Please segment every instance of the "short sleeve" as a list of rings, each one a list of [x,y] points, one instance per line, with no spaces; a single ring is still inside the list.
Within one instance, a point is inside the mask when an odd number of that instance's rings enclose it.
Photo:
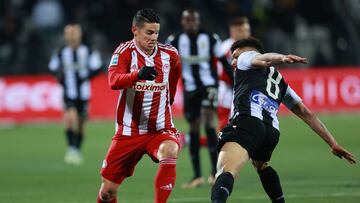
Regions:
[[[91,70],[96,70],[101,68],[102,64],[102,62],[100,54],[98,51],[95,51],[91,53],[89,61],[89,65]]]
[[[48,66],[50,71],[54,72],[58,70],[60,66],[60,59],[58,54],[56,53],[54,53],[51,57],[51,59]]]
[[[282,102],[288,109],[290,109],[300,102],[302,101],[302,100],[290,86],[288,86],[288,87],[285,94],[283,99]]]
[[[175,38],[175,35],[171,34],[173,35],[167,36],[169,37],[165,40],[165,44],[168,44],[173,45],[174,42],[173,42]]]
[[[247,70],[251,68],[251,62],[254,57],[260,54],[259,52],[253,51],[246,51],[239,55],[237,62],[237,69],[243,70]]]
[[[221,43],[222,43],[218,35],[217,34],[213,34],[213,39],[214,37],[215,43],[213,48],[213,52],[215,56],[215,57],[220,58],[224,56],[224,55],[221,50]]]

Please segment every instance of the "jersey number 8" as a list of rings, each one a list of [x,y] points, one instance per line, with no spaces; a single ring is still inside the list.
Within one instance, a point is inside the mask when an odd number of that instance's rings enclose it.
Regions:
[[[280,82],[282,78],[282,76],[278,71],[278,74],[276,78],[274,79],[273,77],[275,72],[275,68],[274,67],[270,67],[270,71],[268,75],[267,84],[266,90],[269,96],[270,96],[274,99],[278,99],[280,90],[279,87]],[[274,90],[274,92],[271,91]],[[273,87],[275,88],[272,88]]]

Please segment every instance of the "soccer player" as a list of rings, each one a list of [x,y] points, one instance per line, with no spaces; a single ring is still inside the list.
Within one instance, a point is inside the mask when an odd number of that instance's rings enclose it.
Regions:
[[[228,73],[227,73],[220,64],[219,73],[219,81],[218,104],[217,112],[218,116],[218,129],[224,128],[228,122],[230,116],[232,104],[233,86],[233,78],[229,77]],[[221,47],[221,51],[226,57],[228,62],[231,63],[232,58],[231,56],[231,52],[230,48],[233,43],[238,40],[243,39],[250,37],[251,33],[249,21],[247,17],[238,17],[233,19],[230,23],[229,30],[230,37],[222,42]]]
[[[235,42],[231,48],[233,60],[232,65],[236,66],[236,70],[234,92],[234,113],[228,126],[221,130],[219,134],[219,155],[217,168],[218,170],[215,184],[213,185],[211,197],[212,203],[225,203],[233,188],[234,178],[239,172],[250,158],[254,166],[258,173],[264,189],[273,203],[279,203],[285,202],[279,178],[276,171],[268,163],[272,153],[278,142],[280,133],[277,112],[281,102],[315,131],[330,147],[333,154],[341,158],[344,158],[352,164],[356,163],[353,155],[339,145],[332,135],[314,113],[313,113],[303,104],[301,99],[285,81],[281,74],[274,67],[274,65],[285,63],[307,63],[307,59],[294,55],[286,55],[274,53],[264,53],[261,43],[255,37],[241,40]]]
[[[102,182],[97,201],[99,203],[117,203],[117,189],[124,179],[131,176],[138,161],[146,154],[155,162],[160,164],[155,179],[155,203],[165,203],[175,185],[176,173],[176,162],[179,149],[179,140],[172,120],[171,107],[175,96],[177,83],[181,73],[180,59],[177,51],[173,46],[157,43],[160,27],[160,18],[150,7],[136,12],[133,18],[131,30],[134,36],[132,40],[122,43],[115,50],[108,68],[108,78],[111,89],[120,91],[117,107],[116,131],[102,166],[101,172]]]
[[[83,160],[80,151],[84,136],[84,127],[88,112],[88,102],[91,96],[91,92],[90,79],[97,75],[101,72],[102,62],[99,52],[82,43],[82,30],[80,24],[70,24],[65,26],[64,31],[64,37],[66,45],[52,55],[49,65],[49,69],[56,77],[58,81],[63,87],[64,109],[64,116],[68,149],[65,155],[65,163],[77,165],[81,164]]]
[[[186,120],[189,124],[190,146],[190,152],[194,175],[190,181],[182,185],[183,188],[193,188],[202,185],[205,181],[201,174],[199,150],[200,152],[200,130],[201,122],[203,122],[205,129],[212,168],[211,174],[208,179],[209,182],[213,182],[216,171],[217,149],[216,151],[217,140],[214,122],[214,118],[216,114],[218,90],[218,80],[216,66],[214,61],[215,57],[221,57],[220,49],[221,42],[218,36],[213,33],[206,32],[200,29],[200,16],[198,11],[191,9],[183,10],[181,21],[183,32],[169,36],[167,42],[178,48],[182,64],[182,76],[184,87],[184,112]],[[225,62],[229,75],[233,75],[230,65],[227,62],[225,57],[222,57],[220,62]]]

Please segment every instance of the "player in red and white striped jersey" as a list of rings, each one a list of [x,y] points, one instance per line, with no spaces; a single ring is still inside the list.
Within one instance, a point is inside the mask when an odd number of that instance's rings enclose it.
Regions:
[[[175,183],[176,173],[176,161],[179,148],[179,142],[172,118],[170,106],[174,100],[177,85],[180,75],[180,60],[176,49],[170,45],[165,45],[157,42],[160,26],[160,19],[152,9],[142,9],[137,12],[133,19],[132,31],[135,39],[120,44],[115,51],[110,62],[108,73],[109,84],[112,89],[120,91],[117,107],[116,126],[116,132],[101,169],[102,183],[97,202],[116,202],[116,192],[118,187],[126,177],[131,176],[138,161],[147,153],[155,162],[159,162],[159,169],[155,179],[155,203],[166,203]]]
[[[218,103],[218,107],[217,111],[219,123],[218,121],[218,128],[223,129],[227,124],[230,117],[233,100],[233,78],[230,78],[228,73],[223,69],[221,63],[217,63],[219,64],[219,82]],[[226,39],[221,45],[221,51],[226,57],[231,64],[232,57],[230,48],[234,42],[238,40],[243,39],[250,37],[251,33],[249,21],[247,17],[238,17],[231,20],[229,30],[230,38]]]

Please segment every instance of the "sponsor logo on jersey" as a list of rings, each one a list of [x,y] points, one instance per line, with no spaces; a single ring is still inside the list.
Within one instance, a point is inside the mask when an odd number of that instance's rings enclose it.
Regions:
[[[137,82],[132,88],[136,90],[137,91],[145,91],[156,92],[160,92],[165,90],[167,86],[167,83],[151,83],[141,82]]]
[[[111,59],[110,66],[117,65],[118,64],[119,54],[114,54]]]
[[[278,103],[274,100],[268,97],[264,94],[261,92],[254,90],[251,94],[251,102],[257,104],[261,106],[262,108],[270,113],[275,114],[277,113],[279,107]]]

